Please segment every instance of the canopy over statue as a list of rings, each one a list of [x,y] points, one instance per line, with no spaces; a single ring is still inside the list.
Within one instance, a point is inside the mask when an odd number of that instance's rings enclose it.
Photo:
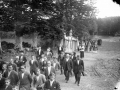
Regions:
[[[70,36],[66,36],[66,33],[64,33],[64,39],[61,40],[60,46],[63,46],[64,48],[65,53],[72,53],[76,51],[79,44],[78,38],[73,37],[72,34],[72,30],[70,30],[69,35]]]

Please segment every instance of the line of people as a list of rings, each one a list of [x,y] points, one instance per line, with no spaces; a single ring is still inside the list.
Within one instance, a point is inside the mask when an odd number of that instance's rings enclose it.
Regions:
[[[81,59],[79,55],[76,56],[76,53],[70,54],[64,52],[60,52],[58,59],[55,57],[53,57],[53,53],[51,49],[49,47],[46,52],[42,51],[41,47],[39,47],[34,53],[36,54],[31,55],[31,59],[29,60],[27,60],[23,52],[21,52],[20,56],[16,56],[16,57],[14,60],[13,57],[7,65],[7,63],[3,63],[2,68],[0,71],[1,77],[0,75],[0,90],[16,90],[16,87],[20,86],[18,90],[61,90],[61,88],[59,82],[57,82],[55,77],[57,76],[56,73],[57,70],[61,70],[60,71],[62,75],[64,72],[65,78],[66,83],[68,83],[70,76],[72,73],[73,72],[75,76],[75,82],[79,87],[80,83],[80,78],[82,74],[84,77],[84,63],[82,59]],[[29,62],[29,68],[30,69],[26,68],[26,62]],[[1,87],[2,84],[3,87]],[[27,71],[29,70],[29,72]],[[7,83],[8,81],[8,85]],[[2,83],[3,82],[5,83]]]

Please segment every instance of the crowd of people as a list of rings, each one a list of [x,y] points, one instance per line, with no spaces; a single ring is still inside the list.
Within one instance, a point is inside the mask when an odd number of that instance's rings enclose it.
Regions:
[[[0,90],[61,90],[60,84],[56,79],[57,74],[56,71],[60,72],[61,75],[64,74],[66,84],[67,82],[68,84],[70,76],[73,75],[75,76],[75,84],[80,85],[80,81],[81,75],[85,76],[84,71],[84,63],[82,59],[84,57],[82,52],[80,55],[76,55],[76,53],[75,52],[71,53],[65,53],[63,50],[63,49],[58,50],[58,57],[55,57],[51,48],[47,48],[46,52],[42,50],[41,47],[38,47],[31,56],[31,58],[29,61],[28,59],[25,55],[23,51],[20,52],[20,55],[15,56],[15,58],[10,58],[9,63],[4,62],[6,61],[1,61],[0,64]],[[29,69],[27,68],[26,67],[27,61],[29,65]]]

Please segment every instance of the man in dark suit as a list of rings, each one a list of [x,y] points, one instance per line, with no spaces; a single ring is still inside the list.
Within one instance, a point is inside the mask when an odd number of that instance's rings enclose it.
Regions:
[[[62,73],[63,75],[63,66],[65,58],[65,56],[64,52],[61,52],[61,53],[58,58],[58,60],[60,64],[61,75]]]
[[[74,82],[78,84],[78,86],[79,86],[81,75],[84,70],[84,63],[82,59],[81,60],[79,55],[77,55],[77,59],[75,63],[74,61],[74,69],[75,79],[76,81]]]
[[[66,83],[68,83],[69,78],[71,70],[73,69],[73,64],[71,59],[70,58],[69,54],[66,54],[66,57],[64,61],[64,67],[63,65],[64,71],[64,72]]]
[[[45,75],[43,74],[41,74],[41,72],[39,68],[37,68],[37,74],[34,76],[33,81],[33,87],[34,87],[38,90],[44,90],[43,87],[44,89],[44,85],[46,81]]]
[[[46,58],[44,54],[42,54],[41,59],[37,62],[39,63],[39,67],[42,73],[44,73],[45,68],[47,67],[47,62],[46,64],[47,60],[47,56]]]
[[[36,60],[34,55],[30,56],[33,58],[29,61],[30,68],[30,72],[32,76],[34,72],[35,76],[36,74],[36,68],[40,67],[38,65],[38,61]]]
[[[19,60],[22,60],[25,65],[27,61],[27,60],[24,54],[24,52],[21,52],[21,55],[19,56]]]
[[[20,90],[25,90],[23,89],[27,90],[30,90],[31,85],[32,81],[32,79],[31,75],[27,72],[26,72],[25,68],[27,68],[23,65],[20,67],[21,71],[19,74],[19,79],[20,85],[19,86]]]
[[[12,64],[13,70],[16,70],[14,71],[18,72],[17,66],[14,62],[13,58],[10,59],[10,64]]]
[[[13,70],[13,68],[12,64],[9,64],[8,67],[8,77],[6,78],[10,79],[10,83],[12,86],[16,86],[17,85],[19,80],[17,72]]]
[[[59,82],[55,81],[55,74],[53,73],[50,74],[50,79],[49,80],[45,82],[44,89],[45,90],[61,90]]]
[[[7,78],[8,76],[7,64],[6,63],[2,65],[2,74],[4,78]]]
[[[42,54],[44,54],[43,49],[42,51],[41,47],[38,47],[38,50],[36,52],[36,56],[38,61],[40,59]]]
[[[51,67],[51,62],[49,60],[47,63],[47,68],[46,66],[45,73],[46,79],[49,79],[49,75],[52,73],[56,74],[55,68],[52,66]]]

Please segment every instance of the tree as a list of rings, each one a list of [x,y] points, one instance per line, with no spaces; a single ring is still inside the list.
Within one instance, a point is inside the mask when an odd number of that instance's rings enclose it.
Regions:
[[[80,32],[80,33],[76,35],[79,36],[84,33],[88,33],[88,22],[91,18],[92,17],[94,12],[94,8],[91,4],[87,4],[86,1],[87,0],[2,0],[2,5],[0,9],[5,13],[2,13],[2,19],[1,21],[5,23],[1,25],[4,26],[7,24],[8,24],[13,27],[14,27],[14,31],[16,32],[16,39],[18,38],[20,39],[16,41],[22,40],[22,36],[26,34],[36,33],[38,34],[33,34],[34,36],[34,38],[36,38],[35,36],[40,35],[43,40],[45,40],[50,39],[56,41],[56,40],[60,40],[64,37],[63,36],[64,29],[66,33],[67,32],[72,28],[74,33],[73,33],[75,36],[75,33]],[[20,41],[19,46],[22,50],[22,41]],[[33,40],[37,41],[36,39]],[[35,44],[34,46],[36,46]]]

